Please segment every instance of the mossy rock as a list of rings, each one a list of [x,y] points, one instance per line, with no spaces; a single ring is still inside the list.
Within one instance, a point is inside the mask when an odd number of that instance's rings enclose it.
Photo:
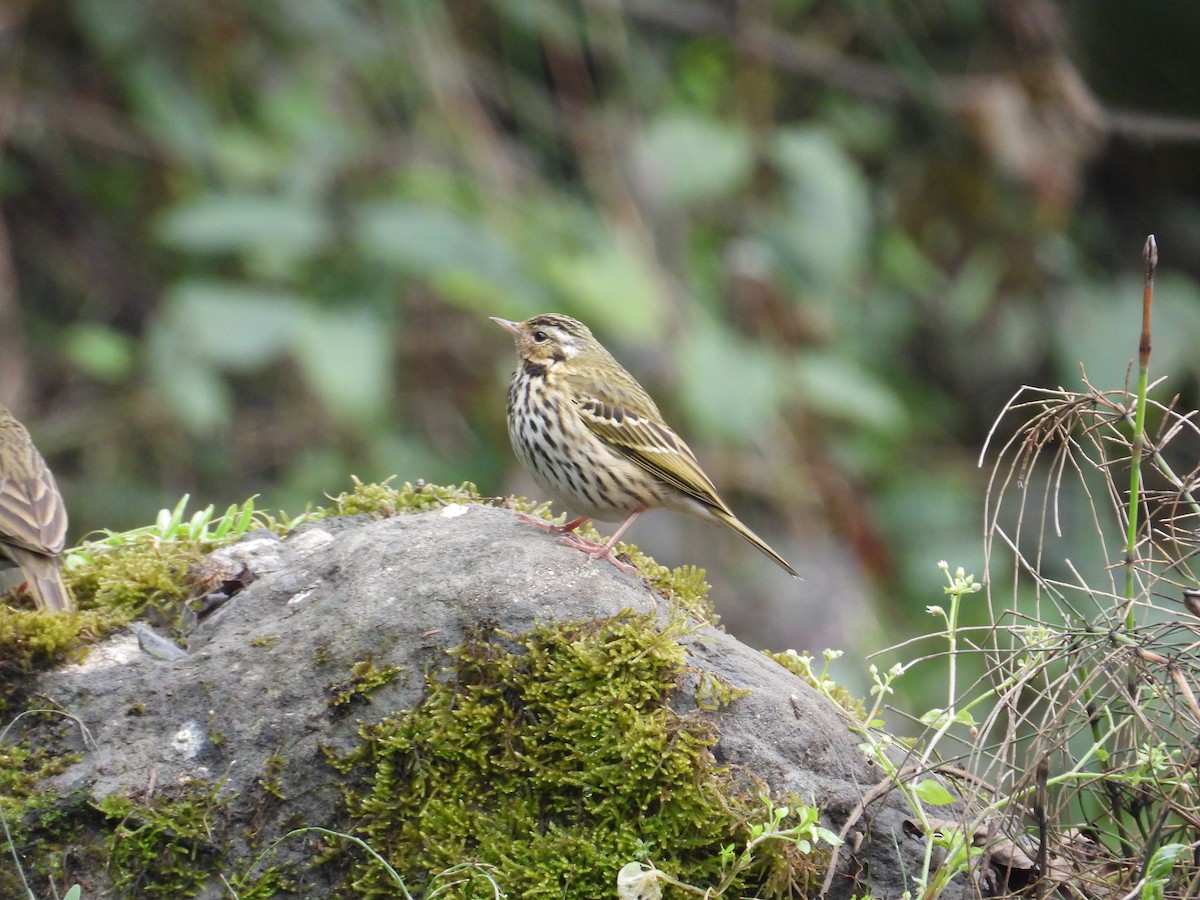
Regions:
[[[22,757],[26,795],[45,798],[42,814],[14,810],[26,871],[85,886],[84,896],[225,896],[225,880],[243,897],[399,896],[390,873],[370,855],[372,848],[415,890],[443,887],[442,896],[493,896],[490,877],[512,897],[614,896],[617,870],[640,860],[702,888],[716,885],[767,810],[763,802],[814,804],[835,828],[880,776],[867,765],[835,709],[795,675],[711,625],[698,572],[655,569],[647,581],[593,561],[505,511],[458,496],[434,495],[426,512],[375,519],[368,508],[356,520],[316,521],[291,536],[253,545],[259,579],[186,632],[187,655],[175,660],[145,653],[126,631],[104,640],[89,657],[39,676],[32,691],[86,725],[89,737],[68,720],[43,720],[19,731],[18,748],[46,748],[45,757]],[[830,897],[901,893],[904,869],[918,870],[920,847],[896,849],[905,807],[888,797],[875,807],[857,860],[865,882],[837,879]],[[726,895],[805,896],[827,860],[820,847],[807,854],[782,844],[761,850]]]

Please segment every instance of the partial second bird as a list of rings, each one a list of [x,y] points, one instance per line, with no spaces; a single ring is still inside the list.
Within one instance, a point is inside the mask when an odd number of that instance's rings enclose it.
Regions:
[[[493,321],[513,335],[519,361],[508,392],[508,431],[515,454],[541,488],[553,499],[581,515],[559,527],[529,520],[562,534],[564,541],[588,553],[594,559],[604,558],[625,571],[632,568],[616,559],[612,550],[623,533],[643,511],[663,507],[726,525],[795,577],[799,575],[790,564],[732,513],[686,443],[667,425],[653,400],[580,321],[564,315],[548,312],[518,323],[493,316]],[[624,521],[603,545],[574,534],[587,520]]]
[[[74,605],[62,579],[59,566],[59,555],[64,547],[67,527],[67,512],[54,477],[34,445],[26,428],[4,407],[0,405],[0,552],[10,557],[22,570],[29,590],[39,608],[61,611],[72,610]]]

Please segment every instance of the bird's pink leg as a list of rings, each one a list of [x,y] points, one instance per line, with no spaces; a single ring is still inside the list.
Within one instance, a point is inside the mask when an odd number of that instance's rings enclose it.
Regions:
[[[644,510],[637,510],[628,516],[608,541],[604,543],[593,541],[575,533],[576,529],[589,521],[589,516],[580,516],[561,525],[552,524],[538,518],[522,513],[518,514],[521,519],[553,533],[560,535],[559,542],[584,552],[592,559],[605,559],[624,572],[639,573],[637,568],[619,560],[614,556],[613,549],[623,533]]]
[[[572,532],[563,534],[559,539],[560,543],[586,552],[591,559],[605,559],[623,572],[640,573],[636,567],[618,560],[613,553],[613,549],[622,535],[634,521],[644,510],[636,510],[630,514],[618,528],[608,541],[602,544],[582,537]]]

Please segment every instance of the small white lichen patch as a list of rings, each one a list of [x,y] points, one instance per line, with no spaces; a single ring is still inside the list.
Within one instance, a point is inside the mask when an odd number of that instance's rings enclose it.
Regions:
[[[461,504],[451,504],[442,508],[441,512],[441,516],[447,518],[456,518],[468,513],[470,509],[469,505]]]
[[[172,736],[172,748],[187,760],[195,758],[203,748],[205,743],[205,736],[203,727],[195,722],[187,722]]]

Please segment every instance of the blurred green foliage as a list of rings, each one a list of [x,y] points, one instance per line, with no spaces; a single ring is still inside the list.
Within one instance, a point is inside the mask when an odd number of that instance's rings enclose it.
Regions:
[[[134,525],[183,492],[220,505],[254,494],[292,511],[346,487],[349,477],[477,481],[487,493],[504,491],[514,470],[503,421],[511,345],[485,318],[557,310],[580,317],[636,373],[697,450],[724,493],[793,558],[829,534],[888,603],[884,621],[921,609],[939,589],[934,563],[941,557],[979,572],[983,474],[972,468],[989,424],[1020,383],[1077,383],[1081,360],[1095,382],[1119,386],[1137,343],[1139,250],[1146,231],[1158,230],[1164,260],[1154,369],[1180,390],[1195,386],[1197,334],[1195,136],[1163,142],[1121,130],[1086,85],[1125,41],[1113,10],[1092,9],[1070,22],[1049,2],[870,4],[457,0],[453,2],[28,0],[7,5],[0,37],[0,256],[0,399],[18,407],[61,479],[77,532]],[[1176,74],[1179,104],[1142,73],[1123,80],[1120,103],[1185,116],[1196,80]],[[1194,16],[1164,10],[1160,27],[1200,29]],[[1200,66],[1186,54],[1171,61],[1178,70]],[[830,600],[811,589],[808,612]]]

